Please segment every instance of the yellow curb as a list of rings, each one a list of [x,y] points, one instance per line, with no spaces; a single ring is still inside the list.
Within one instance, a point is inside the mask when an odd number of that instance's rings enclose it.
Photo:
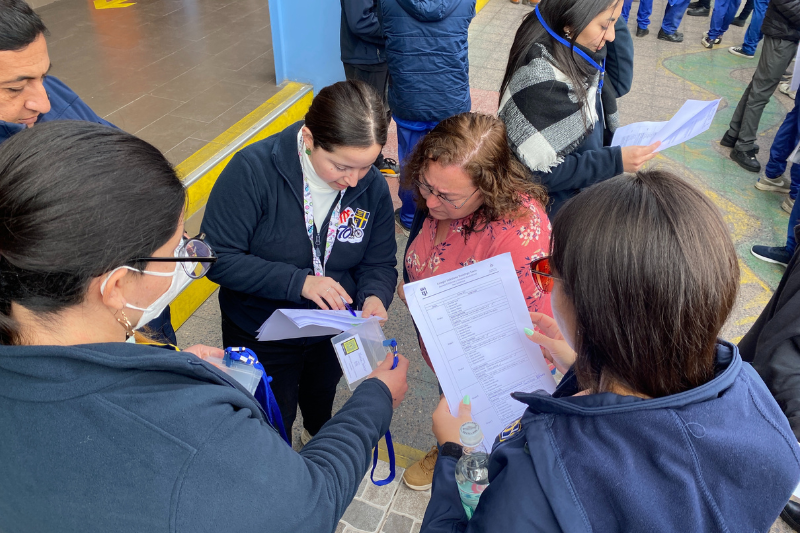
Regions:
[[[394,443],[395,461],[397,466],[405,469],[424,458],[427,452],[397,443]],[[389,463],[389,456],[386,447],[385,440],[383,437],[378,445],[378,456],[380,460]]]
[[[311,104],[313,94],[306,85],[290,82],[274,96],[177,166],[176,171],[183,180],[200,169],[227,147],[271,114],[285,106],[294,99],[296,100],[243,144],[239,149],[268,137],[303,118]],[[221,159],[187,186],[187,200],[186,222],[187,226],[198,227],[209,195],[219,175],[233,156],[235,152]],[[219,286],[204,278],[193,282],[170,304],[173,327],[177,330]]]

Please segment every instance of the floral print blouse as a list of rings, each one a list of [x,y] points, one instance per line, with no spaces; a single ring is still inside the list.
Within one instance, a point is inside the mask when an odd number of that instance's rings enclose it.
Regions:
[[[550,295],[539,291],[534,283],[529,267],[530,262],[548,254],[551,229],[549,219],[541,206],[537,202],[524,199],[523,204],[527,211],[516,219],[505,219],[490,223],[484,230],[472,233],[465,242],[461,233],[463,225],[467,218],[451,221],[448,234],[440,244],[434,246],[439,221],[430,217],[426,219],[419,233],[408,248],[405,258],[405,266],[411,282],[448,272],[510,251],[528,308],[531,312],[542,312],[552,317]]]

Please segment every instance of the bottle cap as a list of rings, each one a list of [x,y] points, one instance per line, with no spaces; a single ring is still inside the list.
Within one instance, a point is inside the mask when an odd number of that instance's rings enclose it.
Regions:
[[[483,435],[479,425],[475,422],[465,422],[460,428],[460,440],[462,445],[468,447],[475,447],[483,441]]]

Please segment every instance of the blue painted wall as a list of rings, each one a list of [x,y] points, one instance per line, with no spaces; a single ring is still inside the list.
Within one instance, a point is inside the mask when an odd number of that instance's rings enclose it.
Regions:
[[[315,94],[323,87],[345,79],[343,67],[340,58],[339,34],[341,11],[340,2],[336,0],[270,0],[269,5],[277,82],[295,81],[313,84]]]

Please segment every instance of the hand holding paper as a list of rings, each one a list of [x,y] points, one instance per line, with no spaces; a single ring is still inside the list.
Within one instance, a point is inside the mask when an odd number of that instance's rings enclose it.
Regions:
[[[682,143],[708,130],[710,127],[718,107],[720,99],[710,101],[687,100],[677,113],[667,122],[640,122],[621,127],[616,130],[611,145],[615,146],[626,147],[650,145],[658,141],[662,142],[655,151],[657,152]]]

